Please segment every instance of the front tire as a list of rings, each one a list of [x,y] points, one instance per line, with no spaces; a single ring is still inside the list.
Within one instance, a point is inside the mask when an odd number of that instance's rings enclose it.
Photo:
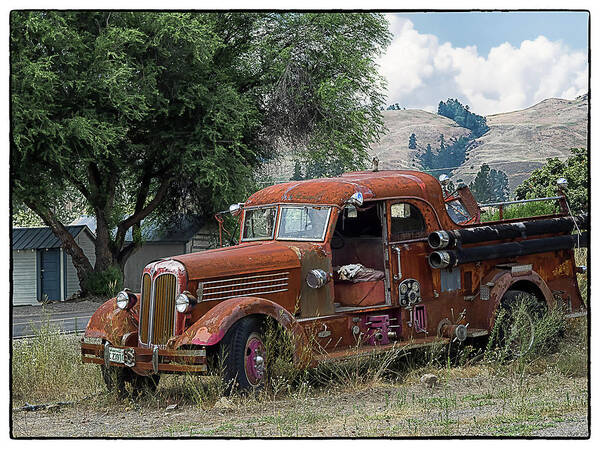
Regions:
[[[241,391],[247,391],[253,389],[260,389],[264,386],[265,372],[265,347],[264,338],[259,319],[255,317],[246,317],[233,325],[226,335],[223,342],[225,354],[224,377],[228,390],[236,387]]]

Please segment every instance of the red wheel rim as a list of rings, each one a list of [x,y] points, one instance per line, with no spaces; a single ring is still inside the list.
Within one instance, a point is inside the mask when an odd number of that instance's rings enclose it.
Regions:
[[[257,386],[262,382],[264,375],[264,346],[258,334],[252,333],[248,339],[245,350],[244,366],[247,379],[252,386]]]

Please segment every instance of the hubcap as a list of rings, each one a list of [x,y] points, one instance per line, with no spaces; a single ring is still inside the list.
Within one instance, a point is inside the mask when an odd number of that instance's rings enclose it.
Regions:
[[[259,335],[253,332],[248,339],[245,350],[245,371],[247,379],[252,386],[257,386],[262,382],[264,375],[264,346]]]

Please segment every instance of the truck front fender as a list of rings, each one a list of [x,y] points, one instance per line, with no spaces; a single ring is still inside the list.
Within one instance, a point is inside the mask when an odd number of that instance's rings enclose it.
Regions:
[[[108,341],[114,345],[121,345],[125,343],[125,340],[131,340],[130,336],[136,336],[138,328],[137,322],[134,318],[131,310],[122,310],[117,307],[115,298],[111,298],[99,307],[90,319],[85,332],[84,337],[89,338],[101,338]]]
[[[298,344],[306,343],[306,336],[303,329],[288,311],[273,301],[257,297],[243,297],[225,300],[212,308],[173,342],[173,347],[177,348],[184,345],[194,345],[211,346],[219,343],[234,323],[243,318],[250,315],[262,315],[272,317],[285,329],[291,331],[296,338]]]

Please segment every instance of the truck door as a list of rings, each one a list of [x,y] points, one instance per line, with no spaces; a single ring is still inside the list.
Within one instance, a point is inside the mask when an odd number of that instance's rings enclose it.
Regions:
[[[417,306],[422,302],[402,302],[408,300],[412,288],[415,294],[410,295],[411,299],[422,298],[432,298],[434,294],[432,283],[432,271],[426,259],[428,251],[427,237],[430,231],[428,223],[433,217],[433,212],[425,203],[414,200],[389,200],[387,206],[388,226],[388,253],[391,278],[390,292],[392,304],[397,304],[404,308],[410,313],[422,311],[421,316],[417,313],[420,321],[418,328],[425,329],[427,325],[424,309]],[[416,286],[413,280],[419,281]],[[407,317],[412,322],[411,316]],[[403,334],[407,331],[403,328]]]

